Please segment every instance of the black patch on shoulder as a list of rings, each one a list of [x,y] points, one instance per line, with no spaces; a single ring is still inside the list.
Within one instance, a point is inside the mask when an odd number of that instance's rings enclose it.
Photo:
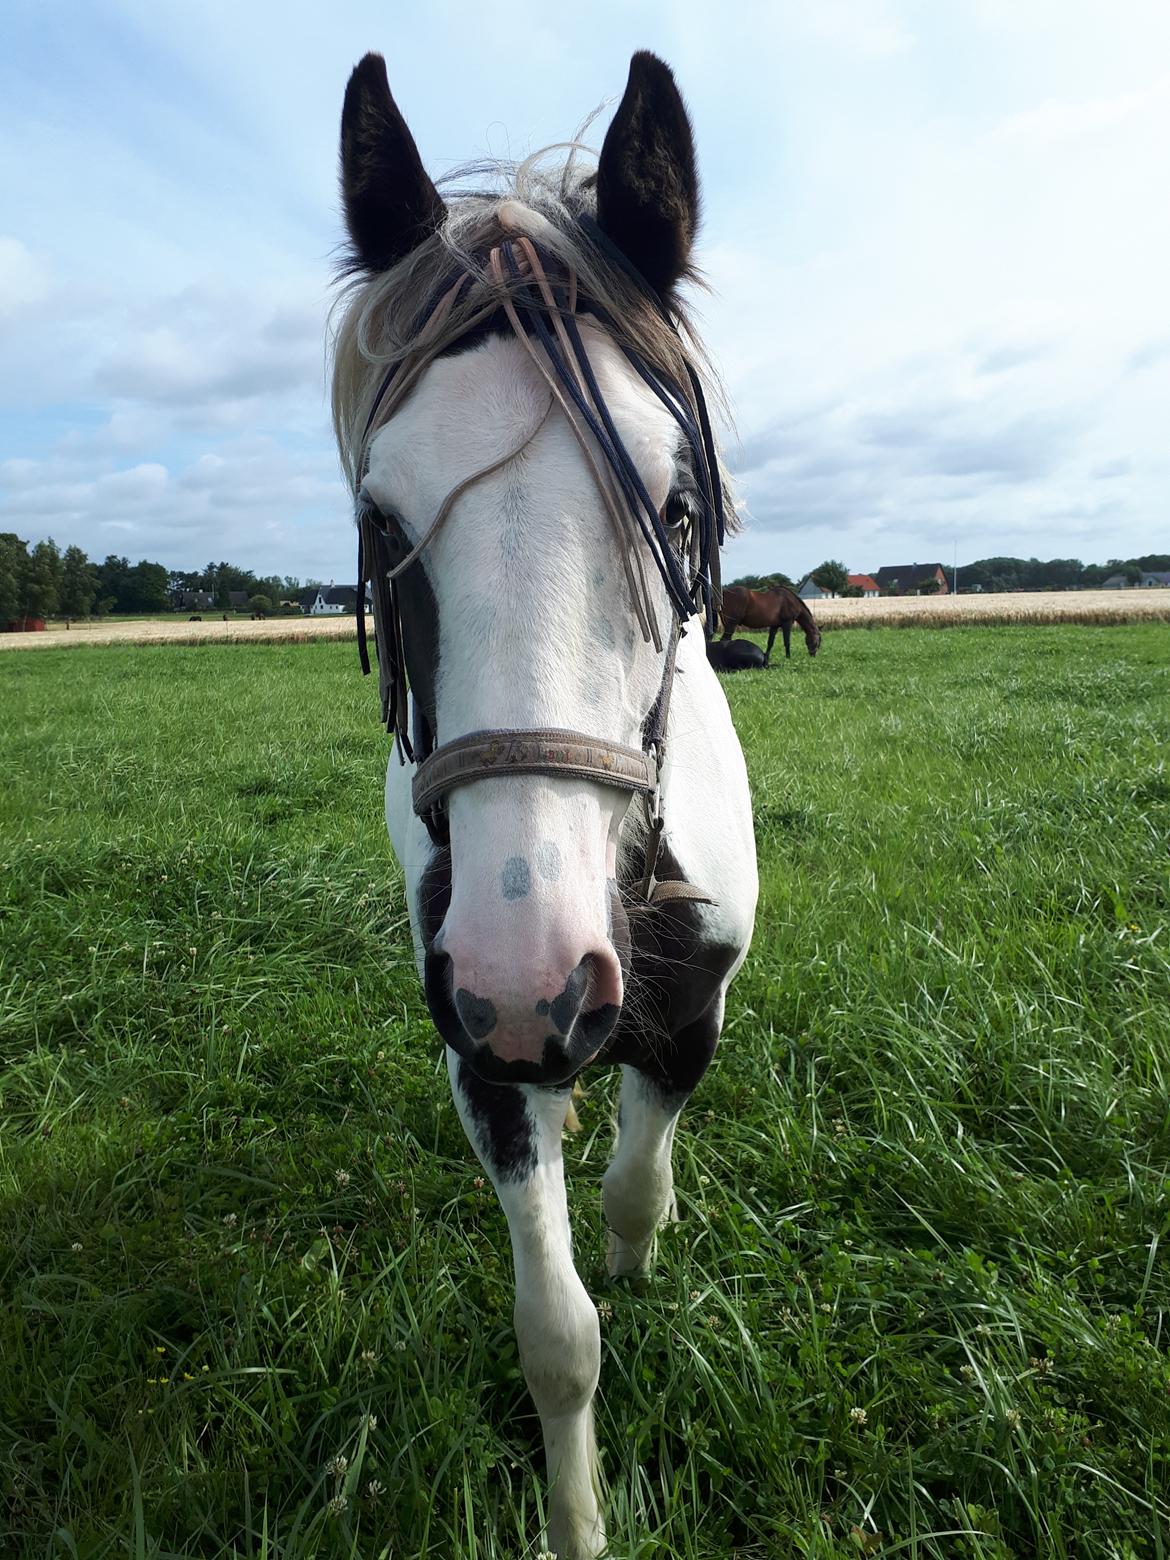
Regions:
[[[460,1060],[457,1073],[458,1085],[479,1133],[482,1147],[499,1179],[513,1181],[524,1181],[535,1171],[538,1157],[532,1122],[523,1093],[514,1085],[497,1085],[480,1079],[465,1061]]]
[[[548,1016],[550,1009],[550,1004],[548,1000],[544,999],[539,999],[535,1005],[535,1011],[538,1016]]]
[[[703,925],[701,907],[686,901],[675,901],[629,916],[631,1000],[624,1006],[612,1040],[604,1047],[600,1061],[633,1065],[671,1097],[692,1092],[711,1060],[718,1040],[716,1001],[720,987],[740,951],[735,945],[711,941]],[[660,881],[682,881],[685,873],[665,841],[656,873]]]

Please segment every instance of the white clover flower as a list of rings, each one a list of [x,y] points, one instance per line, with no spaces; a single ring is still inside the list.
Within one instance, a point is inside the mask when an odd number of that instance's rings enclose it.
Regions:
[[[853,1424],[859,1426],[863,1426],[867,1421],[867,1411],[861,1407],[855,1407],[850,1410],[850,1419]]]
[[[348,1460],[344,1454],[337,1453],[327,1463],[325,1469],[326,1473],[338,1478],[343,1477],[348,1468]]]
[[[349,1185],[351,1180],[350,1173],[344,1169],[337,1169],[334,1173],[334,1178],[339,1188],[343,1189]]]

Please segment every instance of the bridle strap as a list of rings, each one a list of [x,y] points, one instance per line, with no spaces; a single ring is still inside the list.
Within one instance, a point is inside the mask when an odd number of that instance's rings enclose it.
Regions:
[[[477,470],[460,481],[448,492],[425,533],[403,559],[386,571],[386,580],[395,581],[427,550],[464,492],[485,478],[500,470],[522,455],[544,426],[552,409],[554,399],[550,397],[543,414],[521,443],[490,464]]]
[[[660,653],[662,643],[639,551],[631,536],[631,522],[614,490],[614,484],[609,472],[598,460],[564,390],[531,340],[506,289],[500,247],[490,252],[489,265],[501,291],[501,305],[517,340],[530,357],[537,371],[549,387],[550,394],[560,407],[584,457],[613,526],[631,597],[643,636]],[[528,239],[520,239],[527,270],[533,277],[549,307],[558,337],[565,341],[565,331],[538,257]],[[566,350],[566,361],[571,367],[572,359]]]
[[[564,728],[523,730],[490,730],[471,733],[440,746],[416,768],[411,793],[415,812],[424,818],[454,789],[483,779],[537,774],[588,781],[621,791],[652,795],[657,785],[657,767],[647,753],[617,743],[591,738]]]

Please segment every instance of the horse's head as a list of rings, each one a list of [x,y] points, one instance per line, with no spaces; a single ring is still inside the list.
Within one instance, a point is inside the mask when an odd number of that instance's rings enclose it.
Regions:
[[[358,282],[338,338],[334,393],[339,435],[364,510],[398,563],[425,544],[394,586],[414,709],[415,746],[425,752],[473,733],[560,729],[639,750],[664,682],[673,608],[651,540],[639,533],[619,546],[611,507],[614,487],[594,436],[574,428],[549,379],[543,339],[531,318],[516,324],[503,303],[483,309],[484,288],[505,286],[499,246],[527,237],[579,293],[574,320],[597,394],[675,550],[694,501],[695,477],[678,422],[621,350],[632,343],[662,372],[686,383],[679,341],[636,274],[666,301],[687,271],[697,218],[698,192],[689,121],[669,70],[650,54],[639,54],[592,179],[562,185],[521,168],[511,197],[462,199],[448,207],[429,178],[388,86],[382,59],[367,55],[348,84],[342,123],[342,187]],[[630,792],[563,772],[483,778],[455,786],[444,799],[447,849],[426,847],[418,830],[395,839],[409,876],[427,872],[435,913],[424,931],[426,995],[439,1034],[486,1079],[560,1082],[594,1056],[616,1025],[623,999],[623,945],[629,940],[617,886],[619,833],[630,804]],[[427,320],[462,270],[471,282],[447,304],[431,351],[409,391],[368,441],[363,428],[397,336]],[[657,621],[658,645],[641,632],[635,594]]]
[[[813,621],[805,631],[806,644],[810,657],[815,657],[820,647],[822,635],[820,629]]]

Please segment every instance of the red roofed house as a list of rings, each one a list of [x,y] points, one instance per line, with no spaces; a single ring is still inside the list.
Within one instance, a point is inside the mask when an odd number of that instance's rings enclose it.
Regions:
[[[915,595],[931,593],[948,594],[950,589],[945,572],[940,563],[897,566],[884,566],[877,571],[875,578],[883,593],[895,595]]]
[[[847,583],[849,587],[859,588],[863,597],[879,597],[880,591],[877,582],[869,576],[864,574],[849,574]]]

